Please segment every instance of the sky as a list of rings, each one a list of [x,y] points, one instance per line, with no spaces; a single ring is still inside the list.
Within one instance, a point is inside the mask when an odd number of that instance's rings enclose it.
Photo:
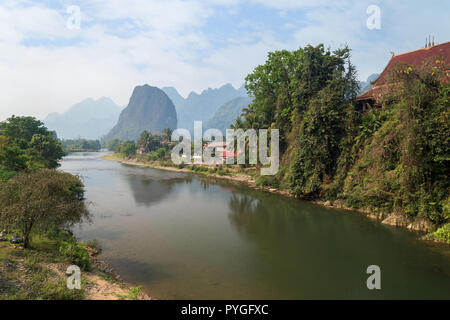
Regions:
[[[175,0],[0,0],[0,121],[12,115],[30,115],[42,119],[50,112],[64,112],[74,104],[89,97],[96,99],[104,96],[112,98],[120,107],[127,105],[134,86],[148,84],[159,87],[173,86],[185,97],[192,91],[200,93],[203,89],[219,87],[228,82],[237,87],[242,85],[246,76],[258,65],[264,63],[268,52],[283,49],[294,50],[309,44],[316,45],[322,43],[334,50],[347,45],[352,49],[352,61],[358,68],[360,81],[372,74],[381,72],[392,55],[424,47],[426,36],[433,35],[436,42],[449,42],[450,20],[450,0],[393,0],[389,1],[375,0]]]

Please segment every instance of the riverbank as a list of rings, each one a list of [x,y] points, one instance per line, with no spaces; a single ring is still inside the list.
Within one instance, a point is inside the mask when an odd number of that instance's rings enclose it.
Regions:
[[[0,242],[0,300],[147,300],[151,298],[141,291],[141,287],[131,287],[124,283],[116,273],[104,262],[98,259],[99,249],[95,242],[85,243],[69,243],[73,246],[70,255],[68,250],[62,249],[66,243],[61,237],[35,236],[30,248],[25,249],[20,245],[12,244],[8,241]],[[67,289],[67,266],[81,264],[81,289]],[[73,256],[73,252],[82,253],[83,258],[78,257],[79,261],[74,261],[77,257]],[[78,249],[73,250],[74,246]]]
[[[328,201],[314,200],[313,203],[329,208],[340,209],[358,212],[379,223],[391,226],[407,229],[411,231],[420,233],[419,238],[425,241],[431,241],[446,244],[450,244],[447,233],[448,225],[445,225],[438,229],[429,221],[423,218],[418,218],[412,219],[402,212],[387,213],[377,208],[353,208],[346,206],[343,200]],[[193,165],[179,167],[181,166],[169,165],[166,161],[163,166],[159,161],[151,162],[144,162],[140,161],[136,158],[126,158],[118,154],[112,153],[102,157],[103,160],[119,162],[128,165],[147,167],[156,169],[176,172],[193,173],[213,179],[218,179],[245,184],[249,187],[255,189],[292,198],[297,198],[288,190],[258,185],[256,170],[250,174],[246,174],[241,171],[228,170],[226,171],[216,170],[217,173],[211,173],[212,169],[198,170],[201,167]],[[445,233],[444,237],[441,233]]]

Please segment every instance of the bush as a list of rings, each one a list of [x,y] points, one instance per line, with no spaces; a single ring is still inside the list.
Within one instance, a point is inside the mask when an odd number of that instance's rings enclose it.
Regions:
[[[9,180],[11,178],[16,175],[16,172],[14,171],[5,170],[2,168],[0,168],[0,182]]]
[[[435,240],[450,244],[450,223],[448,223],[433,233],[427,235],[427,238],[431,240]]]
[[[263,187],[279,188],[280,184],[278,180],[275,176],[260,176],[256,179],[255,184],[256,186]]]
[[[84,247],[77,243],[73,239],[67,242],[63,242],[59,248],[59,252],[65,256],[70,259],[71,263],[75,264],[81,269],[85,271],[91,271],[91,260],[89,256],[88,251]]]
[[[229,176],[230,174],[229,170],[227,169],[220,168],[217,170],[217,174],[221,176]]]
[[[207,167],[203,166],[199,166],[193,165],[191,168],[192,171],[197,172],[208,172],[209,169]]]
[[[156,157],[159,159],[165,158],[164,157],[166,153],[166,150],[164,148],[160,148],[156,150],[155,153]]]

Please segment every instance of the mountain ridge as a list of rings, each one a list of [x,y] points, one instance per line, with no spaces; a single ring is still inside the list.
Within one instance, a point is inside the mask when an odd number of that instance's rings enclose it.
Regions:
[[[228,102],[239,97],[248,97],[247,93],[243,85],[237,89],[233,87],[229,82],[218,88],[210,88],[203,90],[200,94],[193,91],[192,90],[186,98],[182,97],[174,87],[165,87],[162,89],[172,100],[174,102],[178,117],[178,127],[192,130],[194,121],[198,120],[205,122],[212,118],[219,108]]]
[[[153,133],[161,133],[165,128],[176,129],[177,125],[177,114],[173,102],[165,92],[158,88],[145,84],[144,86],[135,86],[127,107],[121,113],[117,123],[104,138],[106,142],[114,139],[127,140],[137,140],[142,132],[146,130]]]
[[[73,105],[66,111],[62,113],[54,112],[47,115],[42,122],[51,130],[56,131],[59,138],[66,139],[74,139],[80,137],[87,139],[98,139],[112,128],[118,119],[121,109],[113,100],[107,97],[102,97],[96,100],[92,98],[87,98]]]

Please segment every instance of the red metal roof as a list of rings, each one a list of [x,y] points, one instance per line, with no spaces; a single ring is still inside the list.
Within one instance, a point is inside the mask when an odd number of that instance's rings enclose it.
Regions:
[[[402,63],[407,64],[413,66],[421,66],[428,59],[439,56],[442,56],[444,64],[448,64],[448,59],[450,55],[450,41],[442,44],[405,53],[393,56],[384,70],[377,79],[376,79],[371,83],[375,86],[381,85],[386,83],[388,79],[389,74],[393,69],[397,65]]]
[[[405,53],[393,56],[384,70],[376,80],[372,81],[373,88],[369,90],[357,97],[357,101],[370,100],[374,100],[377,102],[385,90],[389,88],[388,82],[388,78],[392,70],[399,64],[405,64],[418,67],[422,66],[427,60],[431,60],[435,57],[440,57],[440,65],[444,67],[445,70],[448,70],[450,51],[450,41],[442,44]]]

